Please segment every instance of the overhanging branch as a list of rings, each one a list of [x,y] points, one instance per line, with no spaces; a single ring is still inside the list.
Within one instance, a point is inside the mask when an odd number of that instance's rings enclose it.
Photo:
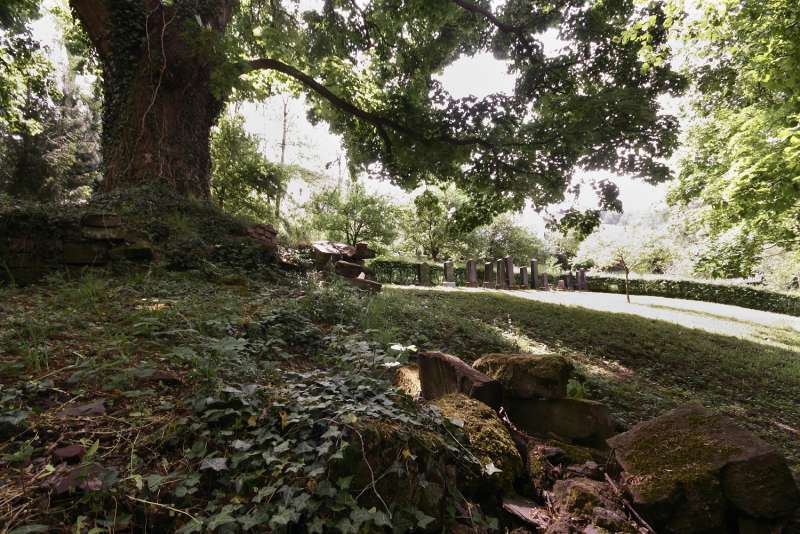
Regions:
[[[451,0],[457,5],[467,11],[483,17],[502,32],[516,35],[528,48],[533,46],[527,31],[522,27],[510,24],[500,19],[490,10],[482,7],[474,2],[467,0]]]
[[[458,138],[447,135],[429,137],[396,121],[361,108],[334,93],[328,88],[309,75],[292,66],[272,58],[261,58],[248,61],[244,72],[250,72],[254,70],[273,70],[290,76],[325,99],[337,109],[362,120],[374,126],[385,135],[385,130],[389,129],[418,141],[425,142],[438,142],[458,146],[476,145],[491,149],[499,149],[496,145],[483,139],[472,136],[463,138]]]

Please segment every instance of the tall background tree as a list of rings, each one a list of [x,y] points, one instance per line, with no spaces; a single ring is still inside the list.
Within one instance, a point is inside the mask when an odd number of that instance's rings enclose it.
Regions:
[[[437,182],[455,182],[471,196],[476,209],[461,215],[477,226],[487,214],[521,207],[527,198],[539,206],[561,200],[574,168],[607,169],[635,174],[652,181],[661,181],[669,174],[660,159],[669,154],[675,142],[675,119],[660,112],[655,98],[682,85],[667,63],[647,63],[639,56],[644,44],[656,49],[665,41],[664,15],[657,0],[639,8],[629,1],[509,0],[496,10],[485,0],[424,1],[420,0],[324,1],[318,9],[300,11],[298,3],[286,1],[69,0],[95,49],[102,69],[105,97],[103,141],[104,187],[111,189],[147,181],[162,181],[190,196],[209,197],[209,134],[226,101],[260,81],[268,89],[277,78],[307,93],[310,118],[328,122],[333,132],[342,135],[352,168],[390,179],[410,190],[434,175]],[[507,62],[517,81],[513,94],[454,99],[433,76],[461,56],[488,50]],[[545,54],[541,35],[554,27],[568,45],[557,55]],[[619,38],[626,31],[634,32],[633,38]]]
[[[446,258],[459,257],[468,252],[474,243],[474,233],[461,227],[456,219],[456,213],[467,203],[466,195],[452,186],[440,188],[435,187],[427,189],[415,197],[402,218],[404,249],[417,256],[424,256],[436,261]]]
[[[672,201],[698,211],[698,222],[717,242],[699,262],[700,271],[717,276],[739,276],[753,274],[762,259],[781,251],[788,253],[796,263],[800,249],[800,11],[795,0],[766,0],[758,2],[717,2],[705,4],[703,12],[689,23],[686,29],[689,73],[693,88],[692,99],[695,119],[689,131],[685,156],[681,162],[678,187],[672,192]]]
[[[213,133],[211,146],[212,168],[211,191],[214,202],[222,209],[230,213],[244,215],[263,221],[276,221],[275,211],[286,188],[290,175],[289,170],[283,165],[270,162],[262,154],[259,140],[255,135],[247,133],[244,127],[244,117],[235,113],[221,118]]]
[[[85,198],[99,176],[99,120],[100,106],[91,87],[78,82],[76,75],[83,60],[68,48],[65,65],[54,65],[48,57],[48,51],[33,39],[30,23],[40,16],[36,2],[12,1],[0,7],[0,193],[16,199],[63,201]],[[63,19],[53,19],[55,33],[63,35],[69,31]]]

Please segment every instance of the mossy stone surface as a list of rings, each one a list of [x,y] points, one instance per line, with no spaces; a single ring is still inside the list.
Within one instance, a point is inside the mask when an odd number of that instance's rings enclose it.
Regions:
[[[498,354],[486,354],[473,363],[473,367],[498,381],[503,385],[506,395],[520,399],[549,398],[561,398],[566,397],[567,385],[573,369],[572,363],[562,356],[550,354],[540,355],[514,354]]]
[[[741,512],[760,517],[777,517],[787,515],[799,505],[797,488],[785,462],[772,447],[748,431],[738,427],[727,417],[712,413],[696,403],[678,408],[608,440],[609,445],[614,448],[617,461],[624,470],[625,485],[640,512],[657,527],[669,532],[704,532],[724,528],[726,510],[731,506]]]
[[[464,423],[464,430],[469,443],[470,450],[481,462],[485,466],[492,464],[501,471],[487,476],[502,490],[512,492],[514,480],[522,475],[524,470],[523,461],[509,432],[504,424],[493,410],[481,402],[468,397],[462,394],[449,394],[438,399],[434,402],[446,417],[461,419]]]

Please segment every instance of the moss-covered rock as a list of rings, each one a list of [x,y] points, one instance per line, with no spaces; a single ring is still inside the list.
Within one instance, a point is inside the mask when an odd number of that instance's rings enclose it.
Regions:
[[[586,478],[571,478],[556,481],[553,488],[553,497],[558,508],[563,512],[567,512],[572,515],[590,517],[595,507],[611,507],[611,500],[607,495],[608,489],[605,483]]]
[[[487,477],[504,491],[513,491],[514,481],[522,475],[524,471],[522,458],[507,428],[494,411],[482,402],[472,399],[462,394],[450,394],[436,400],[435,403],[446,417],[463,421],[463,426],[471,453],[477,457],[487,472]],[[485,468],[491,464],[500,471],[495,472],[490,468]]]
[[[498,381],[503,385],[506,395],[518,399],[549,398],[566,398],[567,384],[574,367],[567,359],[562,356],[550,354],[542,355],[512,354],[487,354],[475,361],[473,367]]]
[[[800,504],[797,487],[785,462],[775,449],[748,431],[737,427],[729,418],[709,412],[699,405],[694,404],[681,407],[608,440],[615,451],[615,457],[624,471],[623,482],[640,513],[657,529],[667,532],[698,532],[725,530],[730,508],[754,517],[775,518],[789,516]]]

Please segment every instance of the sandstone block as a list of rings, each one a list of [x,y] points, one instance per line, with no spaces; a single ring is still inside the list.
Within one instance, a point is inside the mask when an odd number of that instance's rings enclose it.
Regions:
[[[639,424],[629,431],[607,440],[614,449],[616,460],[624,470],[623,483],[639,512],[659,531],[693,533],[725,528],[732,508],[744,515],[761,520],[781,519],[790,516],[800,504],[800,494],[786,463],[777,450],[750,432],[737,426],[727,417],[709,412],[697,403],[680,407],[652,420]]]
[[[495,409],[500,407],[502,400],[502,385],[469,365],[457,357],[439,352],[421,352],[417,357],[422,392],[422,396],[428,400],[433,400],[451,393],[460,393],[476,399]]]
[[[567,384],[573,370],[573,365],[564,357],[556,355],[496,354],[487,354],[474,362],[473,367],[498,381],[504,386],[506,395],[517,399],[548,398],[566,398]]]
[[[604,446],[605,440],[615,434],[615,424],[605,405],[593,401],[578,399],[512,399],[505,399],[504,406],[510,419],[517,427],[529,434],[547,437],[553,435],[577,444],[598,447]]]

